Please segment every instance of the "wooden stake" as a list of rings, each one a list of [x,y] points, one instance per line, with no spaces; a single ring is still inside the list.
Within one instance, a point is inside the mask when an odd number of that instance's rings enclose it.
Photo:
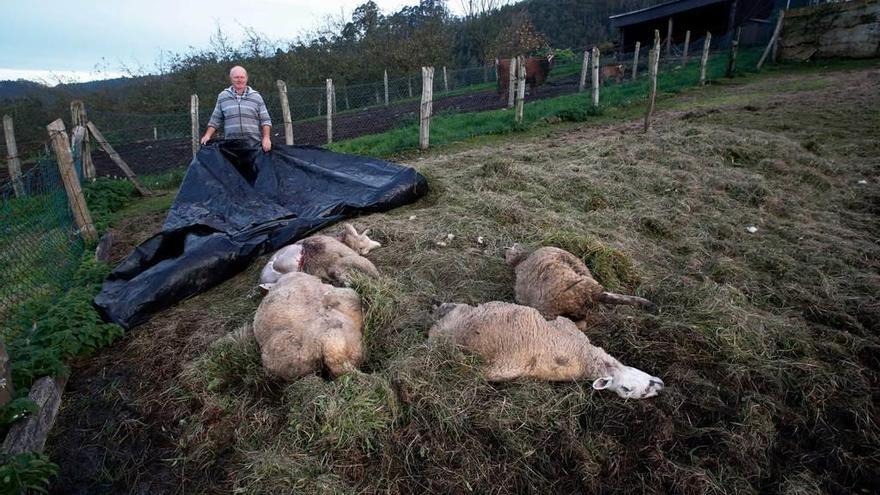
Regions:
[[[509,80],[508,97],[508,101],[507,108],[511,108],[514,106],[515,98],[515,90],[517,58],[511,58],[509,66]]]
[[[635,45],[633,61],[632,76],[632,80],[636,79],[638,71],[638,64],[640,48],[640,42],[637,41]]]
[[[671,56],[672,37],[673,31],[673,19],[671,16],[668,20],[668,27],[667,32],[666,45],[665,49],[667,57]]]
[[[334,105],[333,98],[334,94],[333,81],[329,77],[326,81],[326,101],[327,109],[326,124],[327,144],[331,144],[333,141],[333,125],[332,121],[334,110]]]
[[[599,59],[600,53],[598,48],[594,47],[592,50],[592,97],[593,107],[599,107],[599,88],[600,84],[599,73]]]
[[[153,127],[153,135],[154,141],[157,140],[158,140],[158,136],[157,127]]]
[[[13,385],[11,375],[11,365],[3,341],[0,341],[0,407],[10,402],[14,393]]]
[[[408,94],[409,98],[412,98],[413,96],[412,82],[412,78],[410,75],[408,78]]]
[[[142,196],[150,196],[151,192],[138,181],[136,176],[126,163],[107,141],[92,122],[87,122],[86,126],[103,150],[109,155],[111,159],[123,172],[129,180],[133,183],[135,187]]]
[[[706,71],[707,63],[709,55],[711,40],[711,33],[707,31],[706,36],[704,42],[703,51],[701,59],[700,77],[699,84],[702,86],[706,84]]]
[[[388,73],[386,69],[384,72],[384,102],[385,106],[389,106],[389,92]]]
[[[586,78],[589,71],[589,51],[585,50],[583,54],[582,66],[581,71],[578,92],[584,92],[586,85]]]
[[[200,128],[199,123],[199,100],[197,94],[191,94],[191,124],[192,154],[194,158],[198,152],[200,145],[200,139],[199,132]]]
[[[444,91],[444,92],[448,93],[449,91],[447,69],[444,65],[443,70]]]
[[[771,38],[760,59],[757,65],[757,69],[760,70],[770,52],[775,46],[779,37],[783,23],[785,11],[783,9],[779,14],[778,20]]]
[[[684,67],[687,63],[688,54],[690,41],[690,30],[687,30],[685,36],[682,59],[681,63]]]
[[[420,149],[424,150],[428,149],[430,140],[430,122],[432,113],[433,85],[434,67],[422,67],[422,90],[420,110],[420,133],[419,135]]]
[[[2,446],[2,453],[9,455],[19,454],[27,452],[42,452],[47,438],[56,418],[60,406],[62,393],[67,381],[67,377],[56,379],[49,377],[42,377],[33,384],[27,397],[38,406],[38,412],[20,421],[16,422],[11,425]]]
[[[18,155],[17,144],[15,138],[13,121],[12,117],[8,115],[3,115],[3,125],[7,150],[7,156],[6,158],[10,177],[12,181],[14,193],[17,197],[23,197],[25,193],[24,186],[22,180],[21,165],[21,161]]]
[[[517,58],[517,93],[516,97],[515,120],[516,124],[522,124],[523,120],[525,91],[526,71],[525,59],[522,55]]]
[[[81,161],[83,178],[93,180],[97,177],[92,157],[89,133],[87,131],[83,136],[82,146],[77,148]],[[71,123],[72,127],[81,126],[85,127],[85,124],[88,120],[84,104],[81,100],[75,100],[71,102]]]
[[[292,124],[291,113],[289,105],[286,83],[282,80],[277,80],[276,83],[278,89],[281,108],[282,110],[285,133],[285,143],[291,147],[294,143],[293,131]]]
[[[736,57],[737,59],[738,47],[742,28],[741,26],[737,28],[735,38],[731,42],[729,54],[728,66],[727,71],[727,77],[733,77],[736,67]]]
[[[66,191],[69,205],[78,228],[84,240],[89,243],[97,241],[97,233],[81,188],[80,182],[74,170],[73,159],[68,138],[62,119],[58,119],[46,126],[55,153],[60,175]]]
[[[649,56],[651,87],[650,85],[649,102],[645,119],[645,124],[644,128],[646,133],[650,130],[651,120],[655,105],[657,86],[657,77],[659,64],[660,46],[660,35],[659,30],[655,30],[654,48],[651,51]]]

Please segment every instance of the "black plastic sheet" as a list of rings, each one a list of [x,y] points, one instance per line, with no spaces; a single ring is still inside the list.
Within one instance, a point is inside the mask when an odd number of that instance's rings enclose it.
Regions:
[[[191,164],[160,233],[141,244],[108,276],[94,302],[104,318],[128,329],[149,319],[151,315],[184,299],[216,285],[243,270],[258,257],[304,237],[325,226],[357,214],[386,211],[414,201],[426,193],[428,188],[425,178],[412,169],[381,160],[332,152],[317,147],[276,145],[269,153],[242,141],[222,141],[203,146]]]

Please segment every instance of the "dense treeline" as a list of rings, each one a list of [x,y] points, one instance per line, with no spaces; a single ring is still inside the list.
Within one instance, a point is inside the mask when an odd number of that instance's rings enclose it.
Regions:
[[[508,5],[502,0],[458,0],[465,9],[464,17],[452,16],[445,0],[421,0],[418,4],[387,14],[382,13],[374,1],[368,1],[355,8],[350,19],[333,21],[317,32],[283,44],[273,44],[253,29],[245,29],[245,40],[236,45],[220,30],[213,36],[209,47],[176,54],[166,54],[157,74],[140,75],[118,82],[60,85],[27,97],[0,102],[0,112],[13,114],[20,141],[43,140],[45,123],[55,117],[69,115],[68,104],[71,99],[83,98],[90,110],[141,113],[180,113],[188,110],[188,96],[194,92],[210,98],[226,85],[229,66],[236,64],[246,65],[252,85],[265,92],[272,90],[275,79],[284,79],[290,87],[320,86],[328,76],[339,86],[381,80],[387,68],[390,78],[414,73],[423,65],[466,67],[490,64],[497,57],[507,57],[521,53],[536,53],[552,48],[581,48],[614,38],[608,28],[607,16],[659,3],[655,0],[529,0]]]

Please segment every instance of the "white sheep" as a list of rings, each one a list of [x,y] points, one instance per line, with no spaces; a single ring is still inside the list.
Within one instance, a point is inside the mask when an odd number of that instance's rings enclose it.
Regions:
[[[600,348],[592,345],[587,336],[580,332],[571,320],[561,317],[548,321],[535,308],[502,302],[490,302],[475,307],[463,304],[442,304],[437,311],[438,319],[429,331],[429,339],[451,338],[453,342],[484,358],[487,380],[492,381],[504,381],[527,377],[551,381],[570,381],[582,379],[593,379],[593,388],[597,390],[611,390],[624,398],[641,399],[655,396],[665,387],[662,380],[631,367],[624,365]]]
[[[516,276],[515,287],[515,296],[516,302],[538,309],[543,316],[548,319],[564,316],[578,322],[585,319],[591,311],[600,303],[633,305],[652,311],[656,306],[650,301],[641,297],[623,295],[605,291],[604,287],[595,280],[581,259],[566,251],[555,247],[542,247],[530,253],[525,247],[519,244],[515,244],[504,252],[507,263],[514,267]]]
[[[291,380],[326,369],[333,378],[357,368],[363,360],[363,314],[359,295],[353,289],[336,287],[324,283],[317,277],[301,272],[291,272],[278,279],[259,306],[254,317],[254,335],[260,347],[263,365],[271,373],[286,380]]]
[[[260,277],[260,286],[268,291],[284,274],[300,271],[311,274],[336,285],[348,285],[355,273],[363,273],[375,277],[379,276],[378,271],[371,261],[361,256],[382,245],[368,237],[369,229],[360,234],[349,224],[345,224],[343,232],[336,236],[317,235],[306,238],[278,250],[264,267]]]

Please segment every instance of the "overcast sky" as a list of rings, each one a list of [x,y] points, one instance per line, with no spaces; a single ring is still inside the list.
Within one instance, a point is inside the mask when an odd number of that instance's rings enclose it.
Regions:
[[[148,73],[154,68],[162,50],[173,52],[187,51],[188,47],[207,48],[218,25],[237,43],[243,36],[242,26],[250,27],[272,39],[292,39],[325,24],[328,15],[339,16],[341,12],[349,19],[354,8],[366,0],[189,0],[91,0],[2,0],[4,22],[0,34],[0,80],[27,79],[53,84],[60,79],[85,81],[122,75],[121,67],[144,68]],[[405,5],[414,5],[418,0],[375,0],[384,13],[390,13]],[[460,10],[458,0],[452,0],[448,3],[454,14]]]

